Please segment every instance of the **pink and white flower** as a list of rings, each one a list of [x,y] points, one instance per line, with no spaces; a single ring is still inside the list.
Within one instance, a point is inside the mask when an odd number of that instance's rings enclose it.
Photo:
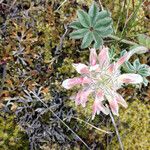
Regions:
[[[73,66],[80,75],[80,77],[76,77],[71,79],[67,79],[63,81],[62,86],[67,89],[69,89],[77,85],[82,85],[83,89],[79,91],[75,97],[75,101],[76,105],[77,105],[81,104],[84,108],[85,107],[88,100],[89,95],[92,95],[95,99],[93,105],[93,112],[92,119],[94,119],[95,115],[100,113],[101,111],[105,114],[109,114],[109,110],[106,106],[106,101],[107,101],[111,110],[114,115],[119,115],[118,111],[119,109],[118,103],[119,104],[126,108],[127,107],[127,103],[119,93],[117,93],[117,90],[121,88],[124,83],[127,84],[137,84],[143,82],[143,79],[141,75],[137,74],[121,74],[120,71],[120,66],[130,58],[133,54],[137,52],[134,48],[134,50],[127,53],[118,60],[118,61],[111,64],[110,61],[108,49],[107,47],[103,47],[102,50],[101,48],[98,56],[94,48],[90,49],[89,65],[81,64],[83,63],[73,64]]]

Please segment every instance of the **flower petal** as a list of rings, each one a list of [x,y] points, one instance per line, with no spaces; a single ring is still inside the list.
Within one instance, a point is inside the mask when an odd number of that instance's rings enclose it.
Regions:
[[[79,90],[75,98],[75,103],[76,105],[80,105],[81,103],[81,91],[82,93],[81,89],[80,92]]]
[[[91,89],[85,89],[87,90],[83,90],[80,95],[81,96],[80,100],[81,98],[81,102],[80,102],[83,107],[87,106],[86,105],[86,103],[88,99],[88,96],[94,91]]]
[[[77,94],[75,98],[75,103],[76,105],[80,105],[81,104],[84,108],[86,105],[86,103],[88,99],[88,96],[94,91],[90,89],[83,89],[85,90],[80,90]]]
[[[112,74],[115,70],[116,71],[115,67],[116,67],[114,63],[113,63],[109,65],[108,70],[107,68],[108,73]]]
[[[101,110],[104,114],[108,115],[109,113],[108,107],[107,109],[102,103],[103,96],[102,94],[99,98],[97,97],[94,102],[93,107],[92,120],[94,119],[96,114],[100,115],[99,114]]]
[[[140,47],[137,47],[133,49],[128,52],[118,60],[116,64],[117,68],[121,66],[124,62],[128,61],[133,54],[138,53],[144,53],[148,52],[148,49],[143,46],[138,46]]]
[[[90,66],[89,72],[90,70],[90,72],[93,71],[97,72],[100,71],[99,65],[97,64],[93,66]]]
[[[123,107],[127,108],[128,105],[127,104],[123,97],[119,94],[117,93],[115,93],[116,96],[115,97],[118,103],[122,105]]]
[[[107,101],[108,99],[109,105],[113,114],[119,116],[118,110],[119,112],[119,107],[115,96],[116,96],[114,92],[112,91],[110,91],[110,95],[107,94],[106,96],[105,94]]]
[[[119,107],[117,102],[116,99],[111,99],[113,100],[109,101],[109,105],[113,114],[119,116],[118,110],[119,112]]]
[[[83,84],[88,84],[93,82],[92,79],[91,79],[87,77],[83,77],[82,85]]]
[[[62,84],[63,87],[67,89],[71,89],[72,87],[76,85],[84,83],[83,82],[83,77],[79,78],[80,77],[74,77],[76,78],[68,79],[64,80]]]
[[[105,66],[106,67],[109,65],[110,61],[109,56],[108,47],[104,47],[100,50],[100,54],[99,52],[98,58],[100,66],[101,67]]]
[[[116,63],[116,67],[118,68],[124,63],[129,60],[130,56],[131,58],[131,53],[129,52],[127,53],[119,59]]]
[[[122,83],[126,83],[131,84],[129,83],[133,84],[142,83],[143,81],[143,80],[142,76],[138,74],[134,74],[130,73],[131,74],[123,74],[118,77],[118,82]]]
[[[86,64],[79,63],[77,64],[73,64],[74,69],[75,68],[78,73],[83,74],[88,74],[89,73],[88,66],[84,65]]]
[[[103,101],[104,99],[104,93],[100,88],[96,93],[96,95],[95,100],[97,101],[100,100],[98,101]]]
[[[97,57],[96,49],[95,48],[91,48],[93,49],[90,49],[90,58],[89,56],[90,65],[92,66],[96,65]]]

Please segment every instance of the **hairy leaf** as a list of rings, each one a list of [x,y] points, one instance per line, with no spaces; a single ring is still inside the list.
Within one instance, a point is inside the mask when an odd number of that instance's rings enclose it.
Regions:
[[[95,4],[97,3],[93,3],[89,9],[88,14],[90,15],[92,23],[94,21],[99,11],[99,9],[97,5]]]
[[[135,70],[131,63],[127,61],[126,63],[125,61],[125,65],[124,63],[123,67],[126,72],[135,73]]]
[[[99,32],[102,37],[106,37],[112,33],[113,33],[113,31],[112,27],[110,27],[106,28],[106,29],[102,31],[102,30]]]
[[[101,11],[101,13],[100,11],[96,17],[96,20],[94,21],[98,21],[107,17],[110,17],[110,13],[108,11],[104,10]]]
[[[77,14],[80,22],[83,26],[88,28],[89,27],[91,23],[89,15],[84,11],[82,10],[78,10]]]
[[[86,48],[91,44],[93,40],[93,36],[92,32],[87,32],[82,41],[81,49],[82,48]]]
[[[88,29],[80,29],[75,31],[71,33],[70,34],[70,38],[77,39],[83,38],[88,31]]]
[[[75,22],[70,23],[70,27],[76,29],[80,29],[84,28],[79,21],[73,21]]]
[[[140,63],[139,59],[136,59],[133,63],[134,68],[137,70],[140,68]]]
[[[146,35],[142,34],[139,34],[138,37],[139,44],[140,44],[148,48],[150,48],[150,37]]]
[[[93,37],[95,42],[94,46],[96,49],[100,48],[101,45],[103,45],[103,41],[99,34],[98,33],[94,31],[93,33]]]
[[[112,25],[112,19],[107,17],[107,18],[102,19],[98,21],[97,22],[94,27],[96,30],[97,30],[102,27],[104,26],[105,28]]]

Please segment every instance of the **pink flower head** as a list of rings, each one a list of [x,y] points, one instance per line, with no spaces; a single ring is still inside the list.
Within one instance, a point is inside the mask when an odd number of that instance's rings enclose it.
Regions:
[[[127,107],[127,103],[126,102],[121,95],[117,93],[117,90],[121,88],[124,83],[127,84],[135,84],[143,82],[143,77],[138,74],[121,74],[120,71],[120,66],[130,58],[133,54],[137,52],[138,51],[134,49],[134,50],[127,53],[123,56],[116,62],[110,63],[109,52],[107,47],[103,47],[100,51],[98,55],[97,54],[95,49],[94,48],[90,49],[90,56],[89,60],[90,62],[88,66],[84,64],[80,63],[76,64],[73,64],[73,66],[80,75],[80,77],[78,77],[70,79],[63,81],[62,86],[67,89],[69,89],[77,85],[81,85],[83,88],[83,90],[80,90],[75,97],[75,101],[76,105],[80,105],[80,104],[84,107],[85,107],[88,100],[89,95],[91,95],[95,98],[93,105],[93,111],[92,119],[94,119],[95,115],[101,113],[99,112],[103,112],[105,115],[109,114],[109,109],[105,106],[107,101],[111,110],[114,115],[119,115],[118,111],[119,109],[118,103],[119,104],[126,108]]]

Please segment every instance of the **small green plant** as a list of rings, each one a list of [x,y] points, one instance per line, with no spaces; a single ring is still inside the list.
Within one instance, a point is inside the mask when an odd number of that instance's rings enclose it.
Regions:
[[[70,27],[76,30],[70,34],[71,39],[72,38],[75,39],[79,39],[83,38],[81,46],[81,48],[86,48],[91,45],[91,44],[94,40],[94,48],[98,49],[102,44],[103,46],[103,38],[107,37],[109,35],[113,32],[112,23],[112,19],[110,13],[106,10],[99,11],[99,10],[98,6],[94,3],[90,6],[88,13],[82,10],[78,10],[77,14],[78,18],[78,19],[70,24]]]
[[[138,38],[139,44],[144,46],[148,48],[150,48],[150,37],[144,34],[139,34],[137,38]]]
[[[145,78],[149,76],[150,76],[150,67],[149,66],[145,64],[141,64],[139,60],[140,59],[136,59],[133,63],[128,62],[130,61],[125,62],[124,66],[123,67],[124,70],[129,73],[133,73],[140,74],[143,78],[143,83],[146,87],[148,83],[148,80]]]

